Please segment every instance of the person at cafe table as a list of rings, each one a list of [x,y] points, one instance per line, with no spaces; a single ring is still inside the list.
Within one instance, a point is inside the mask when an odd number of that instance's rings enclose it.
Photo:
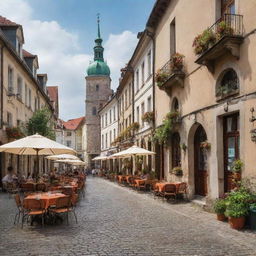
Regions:
[[[14,173],[13,167],[11,166],[10,165],[7,169],[7,175],[4,176],[2,180],[3,186],[5,188],[8,182],[9,183],[13,183],[17,181],[17,177]]]

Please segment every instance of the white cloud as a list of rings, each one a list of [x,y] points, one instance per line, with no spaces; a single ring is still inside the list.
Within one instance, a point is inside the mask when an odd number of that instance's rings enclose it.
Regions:
[[[24,30],[25,42],[24,48],[34,54],[37,54],[39,58],[40,72],[48,74],[48,85],[59,85],[60,117],[66,120],[84,115],[85,111],[85,107],[84,103],[85,97],[85,82],[86,68],[92,58],[92,52],[89,54],[84,54],[79,52],[78,34],[71,33],[64,28],[56,21],[43,21],[32,19],[33,10],[26,0],[1,0],[0,5],[1,15],[13,21],[21,24]],[[137,41],[136,35],[129,31],[125,31],[118,35],[110,35],[105,44],[105,57],[111,69],[112,87],[116,89],[121,68],[128,62]]]

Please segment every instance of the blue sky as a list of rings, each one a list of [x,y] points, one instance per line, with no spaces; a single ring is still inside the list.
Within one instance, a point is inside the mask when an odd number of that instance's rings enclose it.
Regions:
[[[112,84],[112,88],[116,89],[121,68],[128,62],[137,43],[136,34],[145,28],[145,25],[155,1],[156,0],[0,0],[0,15],[4,16],[22,25],[24,30],[25,38],[25,43],[24,48],[39,57],[40,72],[48,74],[48,85],[59,85],[60,109],[60,117],[65,120],[82,116],[84,115],[85,83],[86,68],[92,58],[94,42],[97,27],[96,22],[96,14],[100,13],[102,36],[104,40],[103,44],[105,48],[105,58],[111,69]]]

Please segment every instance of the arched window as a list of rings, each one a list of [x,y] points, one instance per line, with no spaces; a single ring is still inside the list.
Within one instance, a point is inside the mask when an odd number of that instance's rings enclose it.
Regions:
[[[219,77],[218,81],[217,82],[216,93],[216,97],[223,98],[233,95],[239,92],[239,80],[236,72],[232,69],[226,69],[228,70],[224,70]]]
[[[92,110],[92,115],[96,116],[95,115],[97,114],[97,110],[96,107],[93,107]]]
[[[99,91],[99,85],[97,83],[96,87],[96,91]]]
[[[172,136],[172,168],[178,167],[181,166],[181,154],[180,141],[180,137],[179,133],[174,133]]]
[[[175,112],[179,112],[180,109],[178,99],[175,97],[172,102],[172,105],[171,110]]]

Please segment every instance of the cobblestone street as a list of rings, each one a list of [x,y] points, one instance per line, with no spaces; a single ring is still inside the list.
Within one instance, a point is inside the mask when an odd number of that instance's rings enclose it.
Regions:
[[[31,255],[108,255],[112,256],[133,255],[210,255],[256,255],[256,234],[248,231],[240,232],[230,229],[227,223],[222,223],[215,220],[215,215],[204,212],[188,203],[173,204],[164,202],[160,199],[154,199],[152,195],[136,192],[99,178],[88,178],[86,188],[86,194],[77,207],[78,219],[77,225],[72,217],[69,227],[65,223],[54,226],[47,226],[43,229],[39,226],[33,226],[25,225],[23,229],[18,226],[13,226],[13,221],[16,208],[13,200],[8,198],[7,194],[0,193],[1,216],[0,221],[0,255],[16,255],[20,256]]]

